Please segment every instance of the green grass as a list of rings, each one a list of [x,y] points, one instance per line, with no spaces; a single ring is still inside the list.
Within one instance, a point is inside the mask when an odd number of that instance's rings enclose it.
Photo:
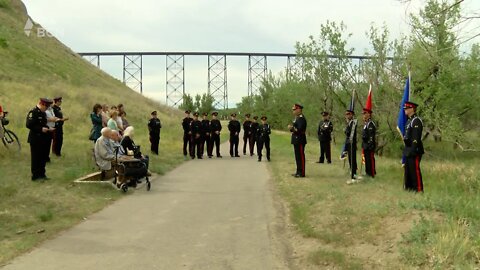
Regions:
[[[403,191],[403,171],[399,164],[400,158],[376,157],[378,174],[374,180],[366,180],[361,183],[349,186],[345,183],[348,178],[348,161],[344,168],[343,161],[339,161],[340,144],[333,145],[333,165],[317,164],[319,150],[318,141],[310,137],[306,149],[306,170],[307,178],[299,180],[290,176],[295,170],[293,148],[289,143],[289,134],[275,132],[272,136],[272,160],[271,167],[278,190],[289,206],[290,217],[298,232],[304,237],[322,247],[300,255],[314,267],[326,265],[342,269],[376,268],[381,269],[402,269],[416,267],[431,269],[471,269],[479,267],[480,239],[478,232],[480,228],[480,174],[476,169],[480,156],[476,153],[446,152],[452,147],[445,143],[437,144],[429,141],[425,143],[428,151],[422,162],[422,171],[424,178],[425,194],[416,194]]]

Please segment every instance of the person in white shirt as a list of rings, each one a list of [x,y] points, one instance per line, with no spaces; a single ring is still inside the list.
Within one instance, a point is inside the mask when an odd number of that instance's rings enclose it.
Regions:
[[[45,151],[46,151],[45,155],[47,156],[47,161],[45,162],[50,162],[50,151],[53,138],[53,132],[55,129],[55,124],[58,120],[57,116],[56,118],[52,107],[53,106],[49,106],[45,112],[47,117],[47,126],[49,127],[51,131],[47,132],[48,138],[47,144],[45,147]]]

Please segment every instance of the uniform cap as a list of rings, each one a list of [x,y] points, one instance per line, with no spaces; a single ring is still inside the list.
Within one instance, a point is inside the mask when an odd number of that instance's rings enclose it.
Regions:
[[[363,108],[363,113],[367,113],[371,114],[374,112],[372,110],[367,108]]]
[[[219,113],[215,111],[211,113],[213,114],[211,115],[217,116],[218,114]]]
[[[267,120],[267,117],[265,116],[263,116],[262,115],[261,120]]]
[[[293,105],[292,110],[301,109],[303,109],[303,106],[297,103]]]
[[[322,116],[327,116],[330,114],[326,111],[323,111],[322,114]]]
[[[258,116],[254,116],[253,119],[256,120],[258,119]]]
[[[208,116],[208,114],[209,113],[205,112],[201,115],[206,116]]]
[[[349,114],[353,114],[354,116],[355,112],[352,110],[349,109],[345,111],[347,112],[345,113]]]
[[[232,117],[236,117],[236,113],[232,113],[231,115]]]
[[[250,117],[252,115],[248,113],[244,115],[246,116],[244,117]]]
[[[58,96],[53,99],[54,102],[61,101],[62,101],[62,97],[60,96]]]
[[[411,108],[417,108],[418,106],[419,105],[413,102],[407,101],[406,103],[405,101],[404,108],[404,109]]]
[[[186,110],[185,112],[186,114],[190,114],[192,112],[190,110]]]
[[[195,116],[199,116],[199,113],[198,112],[194,112],[193,115]]]
[[[46,98],[40,98],[40,104],[48,106],[52,104],[54,102],[50,99]]]
[[[151,115],[157,115],[157,111],[153,111],[152,110]]]

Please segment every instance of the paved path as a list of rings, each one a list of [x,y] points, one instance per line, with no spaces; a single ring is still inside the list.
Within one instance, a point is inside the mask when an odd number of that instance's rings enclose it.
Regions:
[[[50,270],[80,269],[84,270],[106,269],[241,269],[289,269],[286,258],[287,248],[280,235],[283,222],[283,218],[276,209],[266,164],[257,162],[256,157],[245,156],[231,159],[227,153],[228,144],[222,144],[223,159],[209,159],[188,161],[164,176],[153,179],[151,192],[147,192],[143,189],[129,195],[98,213],[91,216],[87,220],[43,244],[29,253],[19,257],[1,270],[23,269]]]

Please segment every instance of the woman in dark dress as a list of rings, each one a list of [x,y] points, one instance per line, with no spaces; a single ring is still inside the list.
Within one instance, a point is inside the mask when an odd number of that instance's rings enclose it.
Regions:
[[[146,154],[145,156],[140,153],[137,148],[133,140],[134,130],[133,126],[128,126],[124,131],[124,135],[122,141],[121,140],[121,145],[126,156],[127,155],[132,155],[136,158],[142,161],[146,166],[146,167],[148,171],[149,163],[149,158]],[[150,173],[147,174],[150,176]]]
[[[93,108],[93,110],[90,116],[93,126],[91,130],[89,139],[93,141],[95,143],[97,139],[101,136],[101,131],[103,127],[102,122],[102,114],[101,116],[102,106],[99,104],[95,104]]]

